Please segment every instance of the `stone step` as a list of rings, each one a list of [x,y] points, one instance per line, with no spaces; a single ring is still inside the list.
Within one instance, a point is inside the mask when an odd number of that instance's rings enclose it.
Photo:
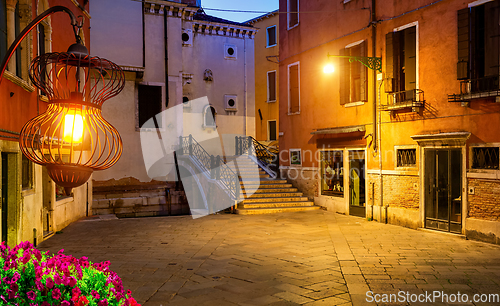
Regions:
[[[238,209],[249,208],[260,208],[289,207],[295,207],[299,206],[301,207],[314,206],[314,203],[309,201],[291,201],[289,202],[282,202],[266,203],[262,203],[244,204],[242,203],[238,204]]]
[[[242,184],[249,185],[258,185],[263,186],[261,185],[278,184],[287,184],[289,183],[285,180],[269,179],[265,179],[267,180],[245,180],[245,182],[240,182],[240,185],[244,185]]]
[[[245,180],[259,178],[269,178],[269,175],[267,174],[240,174],[239,176],[240,178]]]
[[[256,189],[261,190],[276,189],[276,188],[280,189],[287,188],[291,188],[292,186],[292,184],[246,184],[243,186],[242,184],[241,188],[243,192],[245,189],[255,190]],[[265,192],[267,191],[262,191]]]
[[[296,188],[261,188],[263,189],[258,189],[252,192],[255,193],[260,193],[258,194],[266,193],[264,194],[271,193],[279,193],[292,192],[296,192],[299,190]],[[242,192],[245,193],[245,189],[242,188]]]
[[[256,214],[269,214],[274,213],[291,212],[304,211],[313,210],[317,210],[321,208],[318,206],[297,206],[295,207],[283,207],[261,208],[248,208],[236,209],[236,213],[239,214],[247,215]]]
[[[243,195],[248,199],[252,199],[271,198],[292,197],[302,197],[303,193],[299,192],[283,192],[279,193],[255,193],[247,197],[245,193]]]
[[[308,197],[271,197],[269,198],[252,198],[246,199],[242,201],[243,204],[258,203],[280,202],[287,202],[304,201],[308,201]]]

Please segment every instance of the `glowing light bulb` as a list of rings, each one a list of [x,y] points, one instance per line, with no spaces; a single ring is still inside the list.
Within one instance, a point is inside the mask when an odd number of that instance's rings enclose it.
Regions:
[[[323,72],[327,74],[335,72],[334,71],[334,66],[332,64],[328,64],[324,66]]]
[[[75,111],[73,114],[66,114],[64,118],[64,141],[66,142],[81,143],[82,141],[84,129],[84,124],[82,115]]]

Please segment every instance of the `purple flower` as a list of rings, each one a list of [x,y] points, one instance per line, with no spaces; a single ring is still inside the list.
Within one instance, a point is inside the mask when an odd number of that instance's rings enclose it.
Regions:
[[[55,288],[52,292],[52,298],[56,300],[59,300],[61,297],[61,293],[59,288]]]
[[[27,293],[27,297],[31,300],[35,300],[37,296],[37,295],[34,291],[30,291]]]

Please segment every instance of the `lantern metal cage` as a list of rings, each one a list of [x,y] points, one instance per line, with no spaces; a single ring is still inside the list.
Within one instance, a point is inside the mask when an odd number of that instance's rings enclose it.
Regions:
[[[109,168],[117,162],[122,152],[122,140],[117,130],[102,117],[102,104],[107,100],[119,94],[125,86],[125,77],[121,68],[110,61],[97,57],[89,56],[87,49],[78,42],[69,47],[68,52],[56,53],[47,53],[37,57],[32,62],[29,73],[30,78],[33,83],[48,99],[47,111],[27,122],[21,130],[19,143],[23,154],[29,159],[35,163],[46,166],[48,174],[54,182],[65,189],[68,196],[72,188],[79,186],[87,181],[94,170],[101,170]]]

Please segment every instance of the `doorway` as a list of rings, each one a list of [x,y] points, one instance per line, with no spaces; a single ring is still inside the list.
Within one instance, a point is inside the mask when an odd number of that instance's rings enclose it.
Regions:
[[[425,151],[425,227],[427,228],[456,233],[461,233],[462,225],[462,154],[461,149],[430,149]]]
[[[11,246],[15,244],[17,239],[17,229],[16,225],[17,207],[17,159],[18,155],[15,153],[11,153],[1,152],[1,186],[2,190],[1,194],[2,198],[1,205],[1,235],[2,241],[4,241]]]
[[[362,217],[365,217],[366,213],[365,205],[366,206],[365,200],[366,198],[365,191],[365,154],[364,150],[353,150],[349,152],[349,214]]]

